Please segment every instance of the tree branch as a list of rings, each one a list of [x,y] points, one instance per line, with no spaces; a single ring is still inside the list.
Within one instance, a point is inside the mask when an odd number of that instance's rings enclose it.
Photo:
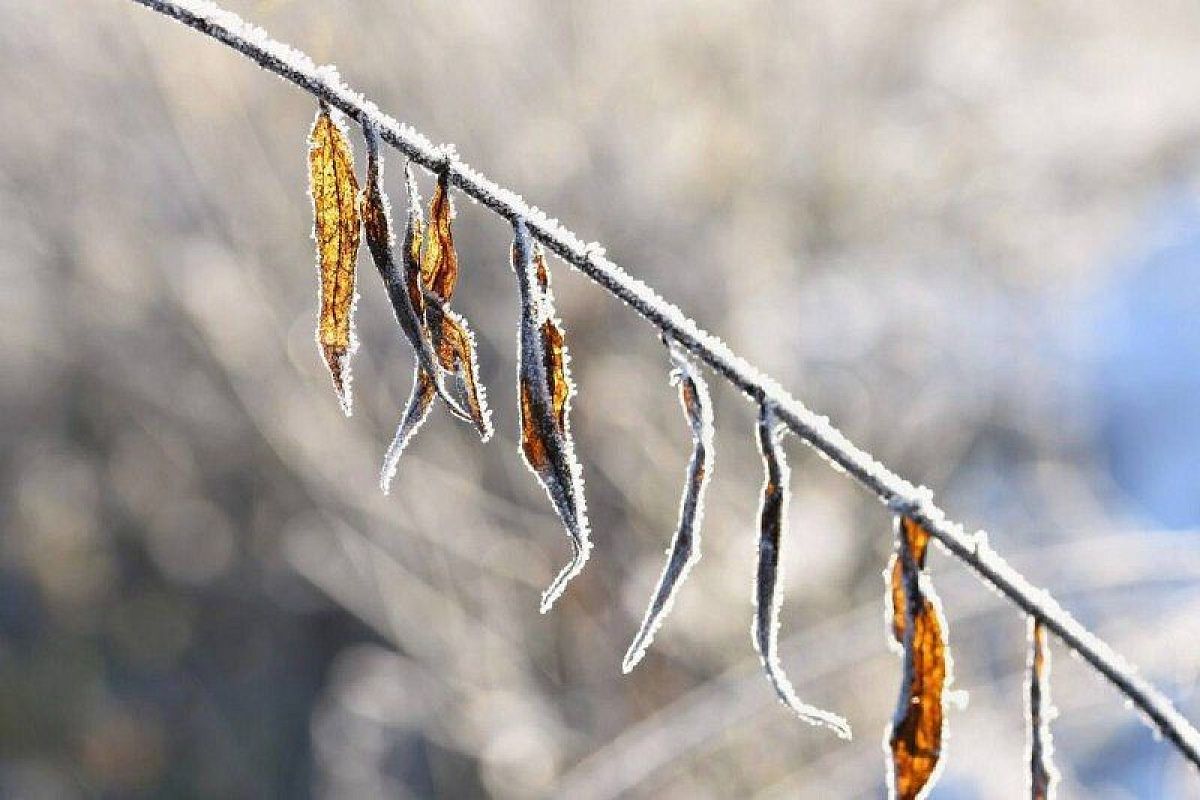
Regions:
[[[344,84],[332,66],[318,67],[308,56],[270,38],[264,31],[206,0],[132,0],[222,42],[268,70],[345,113],[361,125],[373,127],[383,139],[414,162],[434,173],[446,172],[452,185],[509,221],[524,219],[531,234],[550,250],[625,303],[755,401],[772,405],[780,422],[877,497],[894,512],[912,516],[953,555],[1025,612],[1039,621],[1117,688],[1194,765],[1200,768],[1200,733],[1159,690],[1138,675],[1135,669],[1059,605],[1049,593],[1034,586],[990,547],[983,531],[968,534],[933,503],[931,491],[905,481],[846,438],[826,418],[811,411],[775,382],[684,315],[679,309],[608,258],[598,243],[585,243],[557,221],[459,160],[452,147],[438,146],[410,126],[400,123]]]

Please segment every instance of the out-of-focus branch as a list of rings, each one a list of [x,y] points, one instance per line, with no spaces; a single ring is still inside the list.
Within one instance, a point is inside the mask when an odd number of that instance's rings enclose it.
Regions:
[[[132,0],[148,8],[171,17],[227,45],[263,67],[345,113],[361,125],[373,127],[383,139],[414,162],[435,173],[446,173],[452,185],[509,221],[524,219],[531,234],[557,255],[624,302],[756,402],[770,405],[781,423],[876,496],[894,512],[909,515],[924,526],[945,548],[1022,610],[1038,620],[1107,679],[1194,765],[1200,768],[1200,732],[1174,708],[1168,699],[1046,593],[1032,584],[988,546],[984,532],[969,534],[934,505],[930,491],[904,480],[846,438],[826,418],[811,411],[770,378],[689,319],[679,309],[608,258],[597,243],[588,243],[510,190],[501,187],[457,158],[451,147],[438,146],[417,131],[382,112],[376,105],[345,85],[333,67],[318,67],[308,56],[269,37],[264,31],[206,0]]]

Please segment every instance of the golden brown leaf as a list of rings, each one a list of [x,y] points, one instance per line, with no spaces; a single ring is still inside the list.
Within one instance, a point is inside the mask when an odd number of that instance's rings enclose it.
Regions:
[[[913,520],[902,516],[897,525],[897,552],[893,558],[893,576],[889,586],[893,607],[892,636],[900,629],[903,647],[904,669],[899,699],[888,738],[891,767],[889,778],[891,796],[904,800],[926,796],[935,781],[940,765],[944,732],[944,695],[950,680],[950,661],[945,635],[945,622],[932,590],[922,578],[922,566],[928,542],[928,532]],[[896,622],[897,610],[903,622]]]
[[[442,172],[439,176],[434,194],[430,204],[428,229],[421,261],[421,275],[424,286],[446,304],[452,299],[458,276],[458,262],[451,229],[452,211],[448,187],[448,173]]]
[[[484,389],[477,379],[477,367],[474,346],[474,337],[465,320],[449,309],[431,302],[426,306],[426,316],[432,336],[434,350],[440,367],[453,377],[465,401],[465,406],[476,429],[485,441],[493,434]]]
[[[553,316],[553,302],[544,258],[531,240],[523,220],[514,222],[515,236],[512,252],[512,266],[517,276],[521,302],[520,347],[518,382],[522,454],[550,498],[567,531],[572,547],[572,558],[560,572],[543,595],[541,611],[549,610],[569,580],[581,570],[591,550],[581,474],[575,458],[567,417],[573,389],[567,367],[567,356],[561,328]]]
[[[898,552],[892,556],[890,567],[891,603],[892,630],[895,643],[903,645],[905,625],[905,611],[902,564]],[[905,516],[900,517],[901,534],[906,538],[909,549],[913,554],[918,570],[924,570],[929,534],[920,524]]]
[[[353,327],[356,261],[360,238],[360,224],[358,210],[358,190],[349,142],[343,129],[333,119],[328,108],[322,104],[310,133],[309,142],[310,190],[314,209],[314,239],[316,243],[321,290],[317,340],[329,369],[341,404],[348,416],[351,412],[350,375],[350,359],[357,345]]]

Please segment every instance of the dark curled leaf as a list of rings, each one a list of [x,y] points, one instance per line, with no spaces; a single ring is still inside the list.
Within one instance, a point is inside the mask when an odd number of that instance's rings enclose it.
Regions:
[[[455,415],[469,420],[470,416],[445,390],[424,319],[424,303],[421,291],[419,262],[423,225],[418,198],[410,206],[401,257],[405,268],[398,267],[394,254],[394,239],[390,204],[383,186],[383,163],[380,153],[378,133],[368,124],[363,129],[368,158],[366,185],[362,191],[361,214],[368,247],[386,290],[396,318],[417,357],[419,368],[433,377],[433,386]],[[411,200],[416,192],[410,169],[406,168],[406,180]]]
[[[386,495],[390,490],[390,484],[397,470],[400,457],[427,417],[437,390],[429,373],[418,365],[414,370],[413,387],[394,437],[386,452],[381,475],[381,488]]]
[[[667,344],[675,368],[671,374],[671,383],[679,387],[680,401],[692,434],[693,450],[687,469],[678,524],[666,563],[641,625],[623,660],[622,670],[627,674],[640,662],[673,604],[675,595],[700,557],[700,533],[705,492],[711,476],[713,453],[713,418],[707,385],[693,364],[675,345]]]
[[[567,358],[561,329],[553,315],[553,303],[543,254],[536,250],[523,220],[514,222],[512,265],[517,276],[521,306],[519,342],[518,384],[522,455],[549,496],[568,533],[572,548],[572,557],[543,594],[541,604],[543,614],[551,608],[569,581],[583,569],[591,548],[581,472],[575,457],[567,416],[573,388],[567,369]]]
[[[814,725],[825,725],[842,738],[851,739],[851,732],[846,719],[800,701],[779,662],[777,640],[782,594],[780,587],[780,549],[787,512],[789,469],[779,443],[780,436],[772,407],[765,403],[760,405],[757,431],[757,438],[765,469],[765,479],[759,515],[760,527],[759,554],[755,587],[755,613],[752,634],[763,667],[779,698],[802,719]]]
[[[1059,775],[1052,761],[1053,743],[1049,723],[1054,713],[1050,697],[1049,681],[1051,665],[1045,628],[1039,620],[1030,616],[1028,623],[1029,648],[1027,681],[1028,713],[1028,741],[1030,765],[1030,795],[1033,800],[1050,800],[1055,796]]]
[[[357,346],[353,325],[354,308],[357,297],[355,290],[356,262],[360,239],[360,224],[358,210],[358,189],[349,142],[341,125],[332,118],[329,108],[322,102],[309,136],[309,190],[314,210],[313,236],[316,246],[320,284],[317,341],[330,372],[339,401],[348,417],[352,409],[350,360]]]
[[[891,637],[900,634],[904,663],[902,682],[896,709],[887,737],[890,766],[888,774],[890,796],[906,800],[927,796],[940,770],[944,727],[944,695],[950,680],[950,660],[945,638],[945,621],[936,597],[923,574],[923,566],[929,535],[918,522],[902,516],[897,523],[897,548],[891,563],[888,598]]]

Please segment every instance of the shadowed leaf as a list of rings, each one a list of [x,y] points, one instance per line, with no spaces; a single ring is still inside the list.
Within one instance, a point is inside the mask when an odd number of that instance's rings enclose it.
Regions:
[[[414,350],[420,370],[432,376],[432,385],[454,415],[467,420],[472,418],[447,392],[434,353],[424,316],[425,303],[421,289],[419,262],[424,226],[414,180],[410,169],[406,167],[405,174],[410,201],[401,253],[402,267],[396,263],[391,208],[383,184],[383,163],[380,151],[378,134],[371,126],[363,126],[368,156],[366,185],[362,191],[361,212],[368,248],[383,282],[396,318],[406,338]],[[388,482],[385,478],[382,484],[386,488]]]
[[[669,552],[667,561],[642,623],[623,660],[622,669],[627,674],[640,662],[673,604],[675,595],[700,557],[700,536],[705,492],[711,476],[713,453],[713,418],[707,384],[689,359],[675,345],[668,343],[668,349],[675,368],[671,374],[671,383],[679,387],[680,401],[692,434],[693,450],[687,469],[678,525]]]
[[[427,417],[436,393],[435,387],[429,373],[417,366],[414,370],[413,387],[394,437],[386,452],[381,473],[381,488],[385,494],[389,493],[391,482],[397,470],[400,457]]]
[[[780,608],[782,603],[780,553],[787,513],[789,469],[779,442],[780,436],[772,407],[765,403],[760,406],[757,428],[757,438],[764,465],[765,479],[759,513],[760,533],[758,562],[754,596],[755,614],[752,630],[754,644],[765,672],[781,701],[809,724],[827,726],[842,738],[851,739],[851,731],[846,720],[832,713],[807,704],[799,700],[790,681],[779,662],[777,647]]]
[[[553,303],[544,256],[534,245],[523,220],[517,220],[514,224],[512,265],[518,281],[521,305],[518,375],[519,410],[521,430],[521,450],[526,462],[548,494],[567,531],[572,547],[572,558],[542,595],[541,612],[548,611],[570,580],[582,570],[591,549],[581,473],[574,452],[567,415],[573,389],[567,368],[567,357],[561,328],[553,316]]]
[[[1030,764],[1030,795],[1033,800],[1050,800],[1055,796],[1059,775],[1052,761],[1053,749],[1053,739],[1048,725],[1054,713],[1050,697],[1049,679],[1051,666],[1045,626],[1037,618],[1030,617],[1028,623],[1029,650],[1027,687],[1028,693],[1028,740]]]
[[[891,796],[903,800],[925,797],[933,786],[940,768],[944,730],[944,695],[950,680],[950,661],[945,636],[945,622],[938,602],[922,571],[929,536],[922,526],[906,516],[897,521],[897,549],[892,560],[892,578],[889,582],[889,601],[892,605],[891,635],[895,638],[898,628],[903,646],[904,670],[899,698],[887,739],[890,760],[889,785]],[[896,623],[897,612],[903,621]]]
[[[321,289],[317,341],[329,369],[342,408],[348,416],[352,411],[350,360],[357,345],[353,325],[353,315],[356,298],[355,285],[356,261],[360,238],[357,183],[354,175],[351,149],[344,130],[332,117],[328,107],[321,105],[309,136],[310,193],[314,209],[313,235],[316,245]]]

